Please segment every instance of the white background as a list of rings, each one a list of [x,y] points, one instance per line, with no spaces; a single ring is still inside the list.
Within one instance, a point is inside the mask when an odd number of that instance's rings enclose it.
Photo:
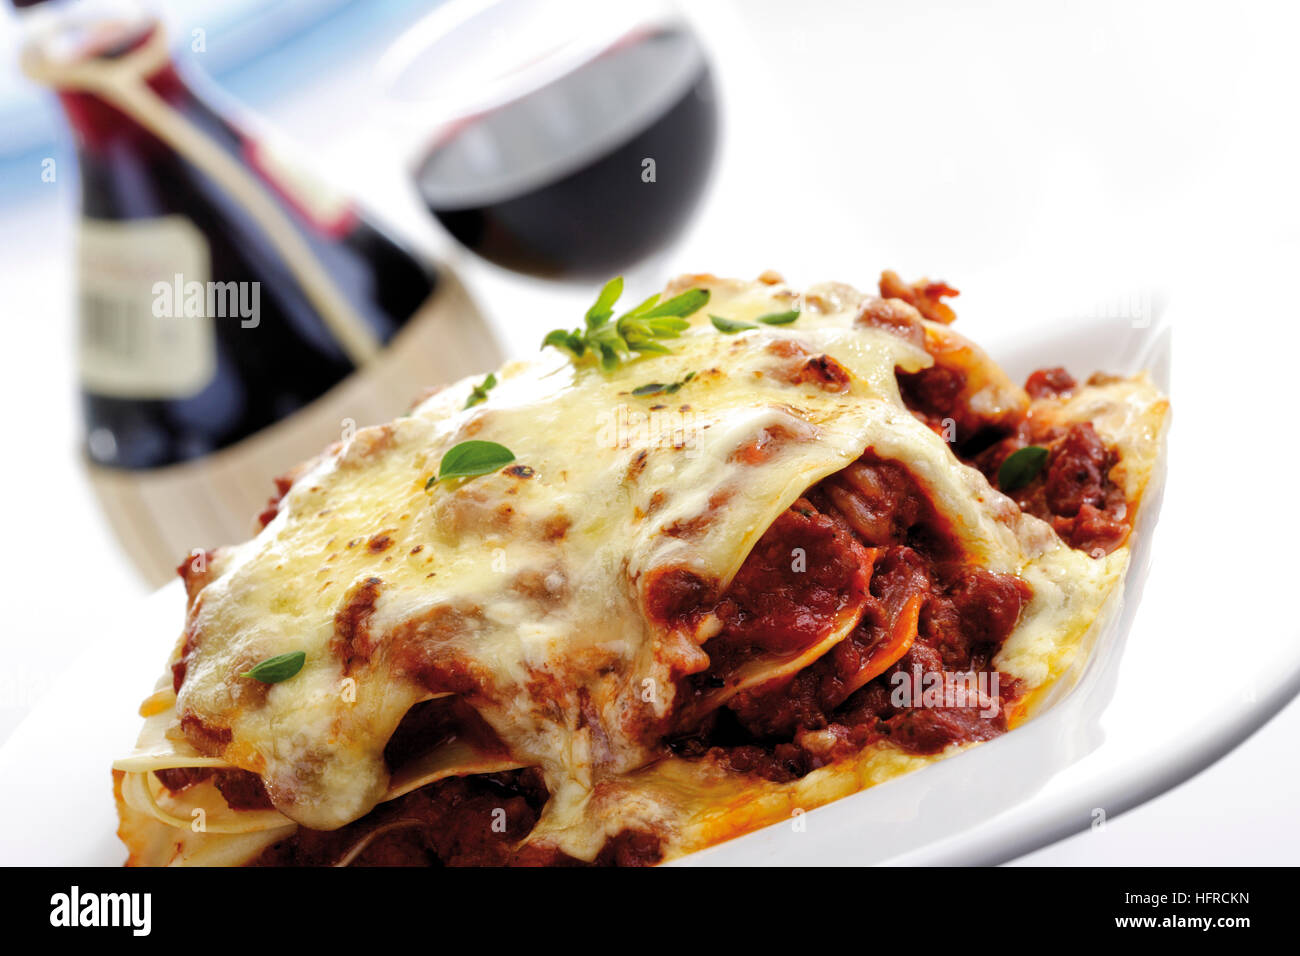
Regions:
[[[1287,4],[959,3],[705,0],[688,6],[712,50],[722,88],[727,136],[705,209],[662,269],[750,276],[774,267],[800,284],[833,277],[868,287],[881,268],[946,279],[963,290],[957,305],[963,329],[977,339],[1007,310],[1059,315],[1058,300],[1109,302],[1123,290],[1156,287],[1216,304],[1194,320],[1224,324],[1224,361],[1260,361],[1260,375],[1293,375],[1290,356],[1268,354],[1269,328],[1298,321],[1293,285],[1300,257],[1300,147],[1295,118],[1300,79],[1294,48],[1300,10]],[[0,281],[8,339],[0,395],[5,421],[0,491],[6,506],[1,574],[5,613],[0,639],[0,739],[108,620],[128,619],[145,590],[114,548],[78,468],[69,269],[75,196],[57,182],[40,202],[9,218],[0,234]],[[1300,708],[1295,704],[1211,771],[1144,807],[1028,858],[1029,862],[1293,863],[1300,848],[1300,778],[1293,763]],[[592,292],[519,279],[457,253],[420,212],[406,183],[370,74],[377,49],[366,47],[296,95],[256,105],[274,124],[308,146],[320,165],[427,246],[454,260],[514,353],[533,350],[538,329],[573,321]],[[1250,499],[1250,474],[1295,459],[1288,409],[1264,409],[1278,416],[1278,448],[1208,448],[1204,464],[1229,474],[1206,562],[1228,559],[1234,521],[1274,522],[1280,535],[1296,532],[1295,514]],[[1295,634],[1290,595],[1253,595],[1277,604],[1277,627]],[[1248,651],[1249,635],[1224,635],[1228,654]],[[1204,389],[1215,388],[1213,368],[1205,368]],[[1207,686],[1220,662],[1206,661]]]

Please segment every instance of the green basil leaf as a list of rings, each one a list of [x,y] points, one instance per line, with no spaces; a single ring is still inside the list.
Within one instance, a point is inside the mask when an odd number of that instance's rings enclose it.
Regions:
[[[572,332],[562,329],[555,329],[548,333],[543,340],[541,348],[552,346],[567,352],[574,358],[580,358],[585,352],[586,348],[582,338],[576,332]]]
[[[679,337],[680,333],[691,327],[688,320],[676,317],[660,317],[644,321],[644,325],[657,337],[666,338]]]
[[[652,295],[629,311],[625,313],[625,317],[637,317],[648,311],[657,304],[659,297],[659,293]]]
[[[796,321],[801,314],[799,310],[791,310],[783,312],[766,314],[758,317],[758,322],[770,325],[783,325],[790,324]]]
[[[683,318],[691,315],[707,304],[710,298],[710,291],[702,289],[692,288],[664,302],[658,304],[640,316],[646,319],[668,316]]]
[[[599,294],[596,301],[587,312],[585,317],[587,328],[592,329],[599,327],[609,320],[613,312],[613,306],[622,295],[624,282],[622,276],[617,276],[606,283]]]
[[[297,651],[274,656],[260,662],[240,676],[268,684],[275,684],[293,677],[298,674],[304,665],[306,657],[305,652]]]
[[[618,319],[614,326],[615,331],[620,335],[626,337],[637,335],[644,337],[652,337],[649,325],[639,319],[623,316]]]
[[[695,377],[696,373],[693,371],[686,374],[682,379],[670,384],[656,383],[650,383],[639,387],[630,392],[635,397],[645,397],[660,394],[674,394]]]
[[[515,456],[510,450],[495,442],[476,440],[467,440],[454,446],[442,457],[436,481],[479,476],[494,472],[515,460]]]
[[[742,322],[711,314],[710,318],[712,323],[717,330],[726,334],[734,334],[742,331],[758,328],[754,324]]]
[[[1004,460],[998,470],[997,481],[1000,489],[1005,492],[1012,492],[1032,482],[1042,470],[1048,456],[1048,449],[1042,446],[1030,445],[1017,450]]]
[[[635,340],[628,343],[629,350],[639,354],[672,354],[672,350],[666,346],[656,341],[650,340]]]
[[[474,387],[463,408],[467,409],[476,405],[486,400],[488,396],[487,393],[496,386],[497,382],[494,373],[489,373],[482,383]]]

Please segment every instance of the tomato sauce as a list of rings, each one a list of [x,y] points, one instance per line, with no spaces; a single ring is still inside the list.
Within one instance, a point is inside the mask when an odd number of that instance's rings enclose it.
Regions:
[[[321,831],[299,828],[292,836],[268,848],[250,865],[261,866],[500,866],[514,863],[515,846],[533,829],[548,795],[539,771],[524,770],[444,779],[379,805],[364,817],[334,831]]]
[[[750,649],[786,655],[816,643],[832,626],[839,612],[865,595],[872,557],[852,535],[828,516],[797,506],[783,513],[751,553],[715,610],[724,625],[723,635],[713,643],[714,649]]]
[[[805,645],[833,605],[828,596],[838,587],[843,596],[865,576],[868,582],[862,619],[852,633],[810,666],[789,677],[739,693],[696,726],[684,728],[670,743],[675,753],[688,758],[708,757],[733,770],[780,781],[791,780],[884,739],[911,753],[937,753],[951,744],[987,739],[1006,731],[1006,708],[1021,694],[1017,681],[995,670],[992,660],[1033,593],[1021,579],[968,564],[950,528],[904,467],[868,454],[855,465],[815,486],[767,531],[717,606],[724,630],[703,646],[712,659],[709,670],[684,681],[686,699],[711,686],[741,645],[756,652]],[[902,684],[899,675],[947,688],[957,674],[970,675],[977,692],[964,696],[940,693],[937,706],[920,699],[900,704],[891,691]],[[800,546],[808,549],[808,573],[788,573],[789,553]],[[756,612],[756,618],[731,612],[732,604]],[[858,576],[846,570],[856,563]]]
[[[1110,472],[1120,458],[1114,450],[1106,446],[1090,422],[1074,423],[1064,426],[1047,426],[1030,419],[1021,424],[1016,431],[974,458],[971,463],[981,469],[996,488],[1001,464],[1018,449],[1033,445],[1048,448],[1048,454],[1044,466],[1026,485],[1007,491],[1025,513],[1034,515],[1049,523],[1066,543],[1095,557],[1110,553],[1126,541],[1131,526],[1128,504],[1122,489],[1111,480]]]

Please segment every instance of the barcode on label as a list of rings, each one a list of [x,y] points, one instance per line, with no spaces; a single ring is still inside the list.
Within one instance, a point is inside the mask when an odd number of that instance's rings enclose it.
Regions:
[[[157,315],[155,287],[161,282],[170,286],[179,274],[186,281],[207,282],[209,274],[207,241],[193,224],[182,216],[171,216],[158,219],[111,222],[88,220],[83,222],[80,239],[80,314],[79,363],[82,386],[95,394],[136,398],[174,398],[195,394],[209,382],[215,370],[214,328],[210,316],[175,316],[170,308]]]
[[[142,336],[138,321],[132,321],[132,303],[101,295],[89,290],[83,290],[81,301],[81,312],[83,348],[103,354],[107,358],[129,361],[137,360],[142,354]]]

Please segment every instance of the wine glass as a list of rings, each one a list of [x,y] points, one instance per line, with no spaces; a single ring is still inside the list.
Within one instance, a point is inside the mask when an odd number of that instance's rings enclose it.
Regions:
[[[582,0],[453,0],[416,25],[389,50],[380,66],[381,83],[404,122],[421,130],[412,165],[417,190],[434,216],[461,245],[493,263],[527,275],[583,281],[600,280],[621,272],[639,272],[686,227],[705,189],[718,142],[718,112],[711,69],[702,44],[673,6],[662,3],[623,4]]]

